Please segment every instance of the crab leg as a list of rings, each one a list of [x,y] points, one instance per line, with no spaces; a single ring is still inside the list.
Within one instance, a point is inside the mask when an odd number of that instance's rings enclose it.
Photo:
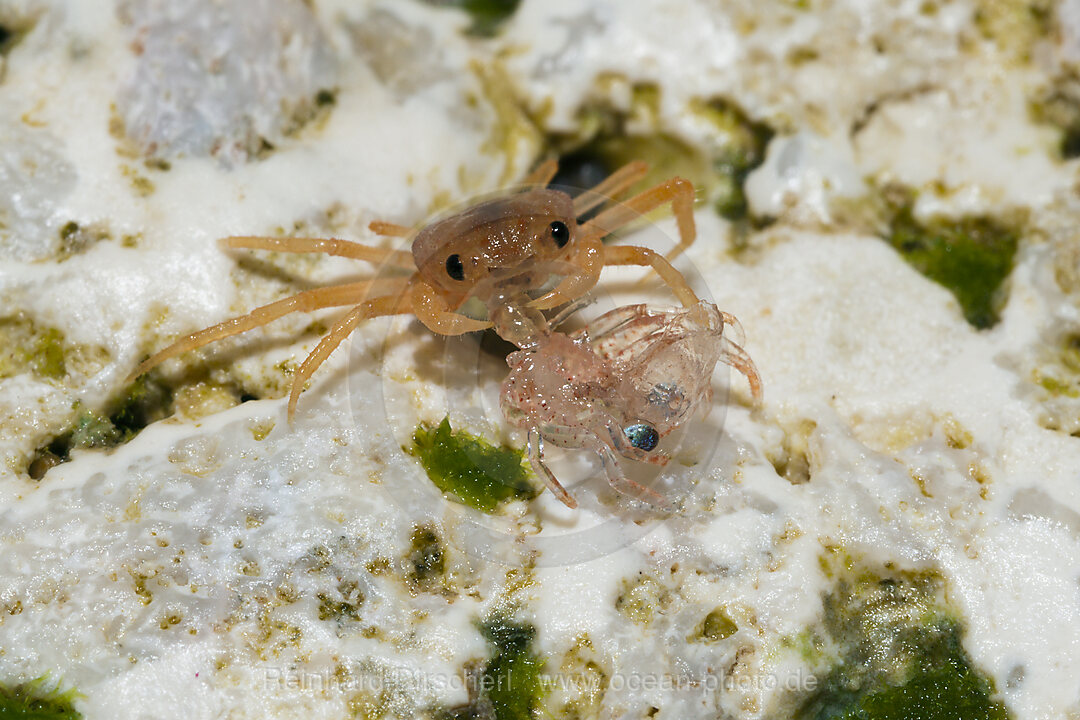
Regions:
[[[299,367],[294,376],[288,406],[288,417],[291,423],[294,416],[298,400],[306,382],[318,368],[340,344],[357,326],[361,321],[376,317],[398,314],[407,311],[408,293],[381,296],[357,305],[334,324],[330,331],[320,341]]]
[[[408,237],[412,232],[411,228],[397,224],[383,221],[373,221],[368,225],[369,230],[381,236],[394,237]]]
[[[537,428],[530,428],[528,432],[528,456],[534,472],[543,479],[550,490],[563,504],[572,509],[577,507],[577,502],[558,481],[543,460],[543,440]]]
[[[373,289],[384,292],[399,292],[406,287],[408,279],[380,279],[365,281],[309,290],[257,308],[246,315],[233,318],[195,333],[175,342],[157,353],[139,365],[128,378],[129,382],[166,360],[188,351],[269,323],[285,315],[295,312],[305,312],[323,308],[352,305],[366,297]]]
[[[575,268],[575,272],[562,279],[556,288],[530,303],[531,307],[543,310],[550,309],[573,301],[589,292],[597,284],[603,265],[603,247],[597,238],[583,238],[578,250],[570,259]]]
[[[577,431],[565,428],[547,427],[544,433],[552,443],[562,447],[591,449],[599,456],[607,480],[612,487],[621,493],[661,508],[670,509],[670,502],[660,494],[627,478],[613,450],[593,431],[584,429]],[[615,442],[620,442],[615,438],[616,433],[621,435],[621,431],[613,421],[601,422],[602,432],[609,434]],[[669,459],[665,456],[658,456],[644,461],[659,465],[665,465]],[[633,451],[642,452],[626,444]],[[631,453],[620,453],[630,457]],[[637,456],[632,459],[643,459]]]
[[[585,237],[592,236],[603,237],[669,201],[675,214],[680,241],[666,257],[669,261],[675,258],[694,242],[696,231],[692,208],[694,197],[694,189],[692,183],[682,178],[676,177],[647,190],[622,203],[607,209],[580,228]]]
[[[579,195],[574,200],[574,206],[575,214],[579,217],[596,207],[619,195],[644,177],[648,171],[648,165],[640,161],[635,161],[621,167],[600,183]]]
[[[220,240],[221,245],[228,248],[265,250],[294,253],[318,252],[336,256],[362,260],[374,263],[385,263],[405,269],[416,269],[411,252],[381,248],[376,248],[345,240],[326,238],[270,237],[258,236],[233,236]]]
[[[647,248],[635,246],[617,246],[615,247],[603,247],[603,264],[607,266],[630,265],[649,266],[660,276],[687,309],[700,301],[683,276],[670,263],[665,257]]]
[[[558,162],[553,159],[549,159],[542,163],[525,177],[521,182],[522,185],[532,185],[545,186],[549,184],[556,174],[558,170]]]

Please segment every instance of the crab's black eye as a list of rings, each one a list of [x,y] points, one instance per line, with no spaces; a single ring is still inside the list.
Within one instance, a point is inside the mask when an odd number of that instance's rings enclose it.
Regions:
[[[464,266],[459,254],[451,254],[446,261],[446,266],[447,274],[453,279],[459,281],[464,280]]]
[[[659,442],[660,438],[657,430],[650,425],[643,423],[633,425],[629,426],[624,429],[624,433],[632,446],[645,451],[651,451],[656,448]]]
[[[550,232],[558,247],[562,248],[569,242],[570,236],[570,232],[568,227],[563,221],[555,221],[550,224]]]

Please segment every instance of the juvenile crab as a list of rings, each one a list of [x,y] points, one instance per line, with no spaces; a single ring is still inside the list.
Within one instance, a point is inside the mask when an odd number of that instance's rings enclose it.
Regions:
[[[599,212],[589,221],[579,225],[578,218],[623,194],[648,172],[645,163],[628,163],[597,186],[575,197],[547,186],[558,170],[555,161],[546,161],[524,180],[526,189],[490,199],[421,228],[413,237],[411,253],[336,239],[243,236],[224,238],[223,247],[302,253],[315,252],[367,261],[398,270],[397,277],[382,277],[309,290],[263,306],[180,339],[141,363],[129,377],[137,377],[171,357],[266,324],[287,314],[333,307],[352,306],[310,353],[294,375],[288,406],[291,419],[306,381],[360,322],[373,317],[411,313],[436,334],[455,335],[492,327],[511,343],[526,345],[547,328],[542,311],[579,299],[594,286],[604,265],[636,265],[652,267],[686,307],[697,303],[697,297],[684,278],[669,262],[693,242],[696,233],[692,212],[694,189],[689,181],[676,177]],[[601,239],[642,215],[670,201],[681,241],[666,258],[645,247],[602,245]],[[372,222],[369,229],[384,237],[409,237],[411,229],[385,222]],[[471,296],[488,306],[488,320],[477,320],[458,311]],[[535,299],[553,276],[560,279],[554,289]]]
[[[563,503],[572,508],[577,504],[542,460],[544,439],[560,447],[591,449],[598,454],[608,482],[620,492],[659,507],[670,507],[666,498],[626,477],[615,455],[662,466],[669,458],[656,450],[661,439],[711,402],[713,369],[719,360],[735,368],[747,378],[755,401],[761,398],[761,381],[754,364],[740,345],[722,336],[726,325],[739,326],[733,316],[704,301],[681,310],[653,310],[645,305],[624,306],[604,314],[583,329],[570,334],[548,333],[527,349],[515,352],[506,358],[511,370],[501,389],[501,405],[505,419],[528,431],[528,455],[534,471]]]

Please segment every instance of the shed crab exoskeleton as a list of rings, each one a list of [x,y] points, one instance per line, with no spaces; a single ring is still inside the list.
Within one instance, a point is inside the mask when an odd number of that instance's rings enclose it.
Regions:
[[[607,481],[620,492],[659,507],[670,506],[662,495],[626,477],[616,455],[658,465],[667,464],[668,456],[655,451],[661,439],[711,402],[713,371],[718,361],[734,367],[746,377],[755,400],[761,397],[761,381],[754,364],[740,345],[724,337],[724,327],[738,323],[734,317],[703,301],[688,308],[656,311],[645,305],[623,306],[604,314],[583,329],[570,334],[549,333],[528,348],[513,353],[506,359],[511,369],[502,387],[501,404],[505,418],[528,431],[528,453],[535,472],[565,505],[576,508],[576,503],[543,461],[544,440],[559,446],[593,450],[600,458]]]

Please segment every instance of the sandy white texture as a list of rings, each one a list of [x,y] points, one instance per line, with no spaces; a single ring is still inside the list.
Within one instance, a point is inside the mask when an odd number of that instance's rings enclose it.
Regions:
[[[972,29],[972,3],[948,3],[926,18],[915,3],[834,2],[813,15],[785,3],[596,3],[525,2],[497,41],[471,45],[458,34],[465,18],[412,4],[317,3],[314,17],[338,68],[336,104],[328,115],[290,135],[266,158],[228,167],[202,156],[175,157],[167,173],[147,168],[108,133],[112,107],[138,71],[129,29],[107,3],[52,4],[7,63],[0,89],[0,126],[26,142],[0,147],[0,202],[20,228],[1,230],[0,301],[62,330],[67,341],[104,346],[108,360],[78,386],[22,375],[0,383],[0,545],[0,679],[26,679],[50,670],[81,689],[85,716],[338,717],[368,700],[361,679],[384,678],[385,708],[402,717],[463,702],[462,665],[491,653],[472,623],[495,608],[518,606],[539,628],[538,650],[557,663],[588,635],[593,657],[609,676],[698,678],[717,666],[749,680],[786,678],[802,668],[779,647],[817,619],[828,584],[817,562],[825,546],[839,546],[870,561],[937,570],[967,625],[966,647],[1019,719],[1061,717],[1078,710],[1080,531],[1080,440],[1042,427],[1023,367],[1042,331],[1070,300],[1044,291],[1046,250],[1024,248],[1001,324],[986,333],[971,329],[949,292],[920,276],[877,238],[829,230],[831,202],[878,178],[945,187],[919,210],[983,211],[1001,204],[1075,217],[1060,197],[1075,181],[1075,164],[1053,160],[1048,133],[1023,114],[1024,99],[1039,78],[999,57]],[[669,481],[684,493],[681,516],[640,530],[633,512],[589,478],[575,486],[583,510],[569,514],[547,494],[498,518],[480,517],[438,497],[401,446],[419,419],[438,421],[445,412],[496,439],[504,433],[490,398],[501,368],[469,346],[433,339],[414,323],[371,323],[317,377],[291,427],[279,399],[248,403],[198,423],[161,422],[115,453],[83,452],[35,484],[21,474],[28,452],[69,423],[75,399],[94,407],[116,390],[141,356],[165,341],[298,289],[245,271],[214,242],[232,233],[312,232],[375,241],[363,228],[374,217],[412,224],[445,198],[462,199],[524,169],[534,146],[492,147],[500,119],[469,61],[499,51],[521,102],[536,110],[550,103],[544,130],[572,130],[578,108],[639,81],[662,87],[660,129],[703,143],[709,132],[686,108],[692,100],[729,96],[782,132],[749,185],[754,208],[781,218],[736,260],[729,226],[704,210],[688,263],[718,305],[741,319],[766,385],[765,405],[752,413],[737,379],[730,408],[717,407]],[[725,692],[660,687],[613,690],[603,697],[604,715],[686,717],[763,717],[789,698],[769,682],[747,682]],[[228,372],[265,390],[287,380],[276,366],[311,349],[303,318],[247,341],[254,350]],[[411,592],[405,580],[411,529],[434,522],[446,540],[451,592]],[[797,486],[778,476],[768,457],[805,426],[812,482]],[[70,221],[107,226],[112,237],[58,263],[55,230]],[[718,604],[728,608],[740,630],[721,644],[688,644],[685,637]],[[614,607],[626,584],[644,579],[657,604],[652,623],[636,623]],[[288,271],[326,283],[355,273],[347,263],[278,258]],[[319,595],[355,602],[360,592],[360,619],[319,616]],[[970,447],[952,447],[945,435],[953,425],[972,435]],[[479,365],[474,383],[439,387],[445,371],[466,378]],[[629,242],[673,234],[669,220]],[[808,46],[818,60],[792,64],[790,53]],[[615,91],[597,80],[609,71],[625,74]],[[634,301],[670,302],[661,292],[634,292]],[[581,547],[578,565],[549,562]],[[135,178],[152,181],[153,192],[140,196]]]

